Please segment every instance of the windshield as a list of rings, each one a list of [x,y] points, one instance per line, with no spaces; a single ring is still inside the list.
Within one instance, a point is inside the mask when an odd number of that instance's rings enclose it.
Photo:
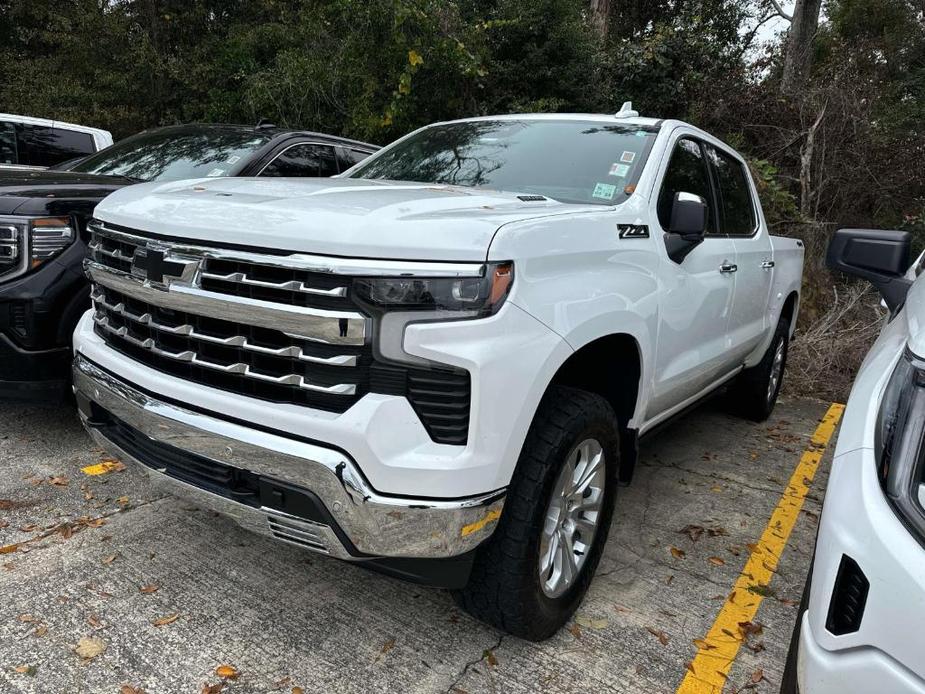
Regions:
[[[487,120],[445,124],[429,127],[388,148],[363,163],[349,175],[353,178],[380,179],[446,184],[539,194],[564,202],[606,204],[622,201],[633,189],[629,186],[637,179],[656,133],[653,129],[594,121],[516,120]]]
[[[141,181],[167,181],[205,177],[224,176],[271,139],[269,135],[247,130],[236,131],[218,128],[195,127],[191,128],[164,128],[132,136],[76,163],[70,170],[86,173],[123,176]]]

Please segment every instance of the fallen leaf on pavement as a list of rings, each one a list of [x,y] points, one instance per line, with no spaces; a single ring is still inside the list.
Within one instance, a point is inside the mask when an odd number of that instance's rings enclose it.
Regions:
[[[35,622],[40,621],[31,614],[20,614],[17,619],[21,622],[29,623],[30,622]]]
[[[760,682],[765,679],[764,676],[763,671],[760,667],[752,673],[751,678],[751,683],[756,684]]]
[[[649,633],[656,637],[663,646],[667,645],[669,641],[669,637],[663,631],[647,626],[646,628]]]
[[[145,694],[143,690],[139,687],[135,687],[127,684],[120,686],[119,694]]]
[[[383,645],[380,651],[380,654],[385,654],[389,652],[393,648],[395,644],[395,638],[386,641]]]
[[[203,683],[199,694],[220,694],[225,684],[221,682],[216,684]]]
[[[106,649],[106,643],[100,639],[95,637],[82,637],[74,649],[76,654],[85,660],[90,660],[102,654]]]
[[[697,542],[706,529],[702,526],[688,524],[677,532],[688,535],[692,542]]]
[[[47,634],[48,628],[45,624],[40,624],[33,630],[32,635],[36,637],[41,637]]]
[[[575,622],[581,626],[596,629],[604,629],[609,625],[609,621],[607,619],[599,618],[592,618],[586,615],[578,614],[575,619]]]
[[[237,669],[230,665],[224,664],[216,667],[215,673],[219,678],[234,680],[239,676]]]
[[[573,623],[568,627],[568,631],[572,634],[574,638],[578,639],[582,638],[581,628],[577,623]]]
[[[157,627],[163,626],[174,622],[179,619],[179,613],[173,613],[160,618],[153,621],[152,624]]]
[[[712,556],[708,558],[708,560],[711,564],[718,566],[724,565],[725,561],[721,558],[716,556]]]
[[[718,647],[703,639],[693,639],[694,645],[703,650],[712,650]]]
[[[146,594],[150,594],[155,592],[159,589],[159,585],[155,584],[151,584],[143,586],[139,587],[139,592]]]
[[[35,502],[29,502],[17,501],[5,499],[0,499],[0,510],[4,511],[17,509],[35,505]]]
[[[117,557],[117,555],[113,554],[103,559],[102,562],[105,565],[111,564]]]
[[[49,483],[56,486],[67,486],[69,483],[69,479],[65,476],[53,476],[49,478]]]
[[[14,671],[19,674],[24,674],[30,676],[35,676],[37,670],[36,666],[30,665],[22,665],[14,667]]]
[[[16,552],[19,546],[18,544],[12,544],[4,546],[0,546],[0,554],[7,554],[11,553]]]
[[[126,465],[117,460],[107,459],[101,461],[98,463],[81,468],[81,471],[85,474],[91,476],[97,476],[106,474],[115,471],[121,471],[126,469]]]
[[[292,688],[291,693],[292,694],[304,694],[304,689],[300,687],[297,686]]]
[[[87,621],[93,628],[99,628],[103,625],[97,616],[92,614],[87,617]]]
[[[680,559],[685,556],[685,552],[682,550],[673,546],[669,548],[671,553],[676,559]]]
[[[485,650],[483,656],[487,662],[490,667],[494,667],[498,665],[498,661],[494,654],[492,650]]]

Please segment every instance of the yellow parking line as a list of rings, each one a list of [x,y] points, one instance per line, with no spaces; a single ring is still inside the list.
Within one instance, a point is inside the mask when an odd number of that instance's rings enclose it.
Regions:
[[[844,405],[832,403],[815,431],[771,517],[758,543],[753,548],[745,566],[711,628],[704,638],[697,641],[698,650],[694,658],[688,665],[684,679],[677,690],[677,694],[719,694],[725,684],[728,673],[746,636],[746,626],[755,616],[777,567],[778,561],[796,522],[821,459],[844,410]]]

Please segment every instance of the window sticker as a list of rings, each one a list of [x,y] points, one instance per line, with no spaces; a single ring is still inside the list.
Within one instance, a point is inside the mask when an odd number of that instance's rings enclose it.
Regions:
[[[620,160],[621,162],[629,164],[633,162],[635,158],[635,152],[631,151],[623,151]]]
[[[592,197],[601,199],[612,200],[616,190],[616,186],[614,185],[599,182],[596,185],[593,192]]]
[[[627,164],[615,163],[610,167],[609,175],[624,178],[628,175],[630,167]]]
[[[635,136],[638,137],[646,137],[647,133],[646,131],[640,130],[635,132]]]
[[[236,163],[240,160],[241,157],[237,155],[231,155],[227,160],[227,164],[232,165]]]
[[[219,177],[223,175],[225,170],[221,168],[215,168],[211,170],[205,175],[208,177]]]

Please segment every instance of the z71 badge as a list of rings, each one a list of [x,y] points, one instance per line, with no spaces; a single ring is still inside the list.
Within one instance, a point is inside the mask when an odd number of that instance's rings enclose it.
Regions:
[[[619,238],[649,238],[649,233],[648,226],[644,224],[617,224],[618,228]]]

